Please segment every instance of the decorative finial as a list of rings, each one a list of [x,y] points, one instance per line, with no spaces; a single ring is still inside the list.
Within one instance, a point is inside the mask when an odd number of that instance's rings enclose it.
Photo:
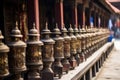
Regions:
[[[16,20],[16,24],[15,29],[18,30],[18,22]]]
[[[70,23],[70,28],[72,28],[72,25]]]
[[[22,4],[22,9],[24,12],[25,8],[25,4]]]
[[[45,28],[43,29],[41,34],[50,34],[51,32],[48,28],[48,23],[46,21],[45,26]]]
[[[1,29],[0,31],[0,35],[2,35]]]
[[[48,23],[46,22],[45,27],[46,31],[48,28]]]
[[[0,39],[3,39],[4,38],[0,29]]]
[[[73,32],[73,29],[71,24],[70,23],[70,28],[68,30],[69,32]]]
[[[22,36],[20,30],[18,28],[18,22],[16,20],[16,24],[14,29],[12,29],[10,37],[11,36],[12,37],[21,38]]]
[[[63,28],[65,28],[65,24],[63,24]]]
[[[84,28],[84,25],[82,25],[82,28]]]
[[[56,28],[58,28],[58,24],[56,22]]]
[[[76,28],[77,27],[75,23],[74,27]]]
[[[62,30],[65,29],[65,24],[63,24]]]
[[[80,24],[79,26],[79,30],[81,28]]]
[[[87,26],[86,24],[86,28],[87,30]]]
[[[58,26],[57,22],[56,25],[53,31],[54,34],[61,34],[61,33],[58,27]]]
[[[76,33],[78,33],[78,29],[76,25],[73,26],[75,26],[74,31]]]
[[[33,34],[36,36],[38,36],[38,32],[35,26],[35,23],[33,23],[33,28],[31,29],[30,30],[28,35],[31,36],[33,36]]]
[[[63,24],[62,31],[63,32],[68,32],[65,26],[65,24]]]
[[[35,29],[35,23],[33,23],[33,29]]]

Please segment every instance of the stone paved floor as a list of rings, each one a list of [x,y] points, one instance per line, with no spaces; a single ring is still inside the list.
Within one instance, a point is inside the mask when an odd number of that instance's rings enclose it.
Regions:
[[[120,40],[116,39],[114,43],[115,43],[114,46],[114,47],[111,53],[106,61],[100,71],[100,72],[95,79],[96,80],[120,80]]]

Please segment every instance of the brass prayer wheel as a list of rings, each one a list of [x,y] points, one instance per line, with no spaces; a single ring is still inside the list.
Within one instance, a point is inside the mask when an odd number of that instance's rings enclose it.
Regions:
[[[87,32],[85,35],[86,39],[85,37],[86,43],[85,41],[86,45],[85,43],[86,47],[85,51],[86,53],[86,58],[90,57],[89,56],[89,37]]]
[[[76,49],[77,53],[75,57],[76,61],[77,61],[77,65],[81,64],[80,63],[80,55],[79,55],[81,51],[80,46],[80,41],[81,37],[80,36],[78,33],[79,32],[77,27],[75,25],[74,33],[77,39],[76,44]]]
[[[79,53],[80,57],[80,62],[83,62],[84,60],[84,55],[82,51],[83,45],[83,37],[82,30],[79,26],[79,31],[80,39],[79,44],[80,42],[80,55]]]
[[[64,25],[61,31],[62,31],[62,36],[64,39],[64,59],[62,60],[63,68],[63,72],[64,70],[67,74],[70,68],[69,57],[70,59],[70,42],[71,38],[67,35],[68,32],[66,28],[65,27]]]
[[[92,53],[96,52],[95,51],[95,45],[94,47],[95,43],[95,38],[94,40],[95,36],[95,31],[92,35],[92,39],[91,37],[92,41],[91,39],[92,43],[91,45],[92,47]]]
[[[87,48],[87,36],[88,38],[87,33],[86,27],[85,30],[83,27],[83,33],[84,35],[83,40],[84,38],[83,45],[84,43],[84,48],[83,52],[85,56],[85,61],[87,58],[87,51],[88,53]]]
[[[77,38],[75,37],[73,33],[74,33],[73,28],[72,30],[72,26],[71,24],[69,30],[68,28],[69,35],[71,39],[70,44],[70,51],[71,55],[70,59],[71,69],[74,69],[76,67],[77,63],[75,57],[76,53],[77,55],[76,44]]]
[[[51,67],[51,66],[54,61],[54,46],[53,46],[55,43],[56,42],[52,39],[50,37],[51,32],[50,31],[48,28],[48,24],[46,23],[45,29],[43,29],[41,35],[42,33],[42,37],[43,37],[41,41],[45,44],[44,45],[42,48],[42,55],[43,65],[43,69],[41,74],[42,80],[53,80],[54,76],[54,73]]]
[[[12,30],[10,35],[11,39],[11,42],[8,43],[9,48],[10,46],[10,51],[8,55],[9,68],[10,72],[12,75],[10,80],[23,80],[21,76],[21,72],[25,71],[26,69],[25,59],[26,55],[26,44],[22,41],[21,40],[22,36],[20,30],[18,28],[18,24],[16,21],[16,27]]]
[[[86,58],[85,56],[86,52],[85,54],[86,44],[85,46],[86,42],[86,41],[85,37],[86,39],[84,32],[85,34],[85,31],[83,27],[80,32],[81,32],[81,46],[82,44],[81,51],[81,57],[83,57],[82,60],[83,62]]]
[[[0,31],[0,79],[4,78],[5,76],[9,75],[8,64],[8,57],[9,47],[2,42],[2,38],[3,40],[4,38],[2,34],[1,29]]]
[[[88,48],[89,46],[89,51],[88,56],[89,54],[88,58],[92,53],[92,52],[91,39],[92,35],[91,31],[88,35],[89,39],[88,37],[88,46],[89,44]]]
[[[52,33],[53,35],[53,40],[55,41],[54,48],[54,56],[55,60],[53,64],[53,68],[55,76],[57,73],[59,77],[60,78],[61,78],[63,70],[63,66],[61,62],[61,61],[64,57],[64,45],[63,47],[64,40],[60,35],[61,33],[59,29],[58,30],[58,26],[56,23],[56,28],[54,28]]]
[[[28,69],[27,74],[28,72],[27,77],[27,79],[30,80],[40,80],[40,78],[41,78],[39,73],[42,69],[43,65],[42,61],[42,57],[41,46],[44,44],[39,40],[39,36],[40,36],[38,32],[35,28],[35,24],[33,24],[33,28],[31,29],[30,30],[28,36],[29,37],[27,41],[26,57],[26,64]]]

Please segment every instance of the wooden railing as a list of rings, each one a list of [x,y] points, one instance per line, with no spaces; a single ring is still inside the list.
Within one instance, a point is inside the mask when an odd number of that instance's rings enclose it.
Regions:
[[[99,49],[92,54],[86,61],[82,63],[77,67],[76,66],[75,70],[69,72],[71,73],[67,74],[66,74],[60,79],[58,80],[64,80],[62,79],[67,80],[92,80],[95,76],[99,70],[102,66],[107,57],[112,49],[113,45],[113,42],[108,42],[110,43],[107,43]]]
[[[28,38],[27,42],[20,41],[22,36],[21,33],[18,28],[18,24],[16,22],[16,28],[12,30],[10,35],[11,39],[9,43],[7,43],[8,47],[2,42],[3,37],[1,31],[0,33],[0,66],[0,78],[4,80],[21,80],[22,78],[25,80],[55,80],[53,79],[62,80],[91,80],[96,74],[97,73],[104,62],[106,58],[112,49],[113,45],[113,42],[109,43],[107,41],[109,35],[109,31],[106,29],[78,29],[80,30],[76,29],[78,28],[72,29],[72,25],[68,30],[64,27],[60,32],[56,24],[56,28],[55,28],[52,33],[47,27],[47,22],[45,28],[46,29],[42,30],[41,36],[42,35],[41,41],[38,39],[39,35],[36,29],[34,24],[32,29],[29,31]],[[4,44],[4,48],[1,48],[3,46]]]

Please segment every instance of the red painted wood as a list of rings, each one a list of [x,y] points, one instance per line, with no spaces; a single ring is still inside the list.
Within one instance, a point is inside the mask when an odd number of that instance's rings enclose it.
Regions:
[[[34,0],[34,6],[35,18],[35,24],[38,31],[39,32],[40,31],[39,26],[40,28],[39,21],[39,1],[38,0]]]
[[[73,6],[72,13],[72,17],[73,15],[72,19],[72,21],[73,19],[72,24],[77,26],[75,27],[78,27],[78,19],[77,10],[77,6]]]
[[[55,7],[55,14],[56,24],[57,22],[60,29],[63,27],[64,21],[63,8],[63,1],[61,0],[60,2],[56,2]]]

